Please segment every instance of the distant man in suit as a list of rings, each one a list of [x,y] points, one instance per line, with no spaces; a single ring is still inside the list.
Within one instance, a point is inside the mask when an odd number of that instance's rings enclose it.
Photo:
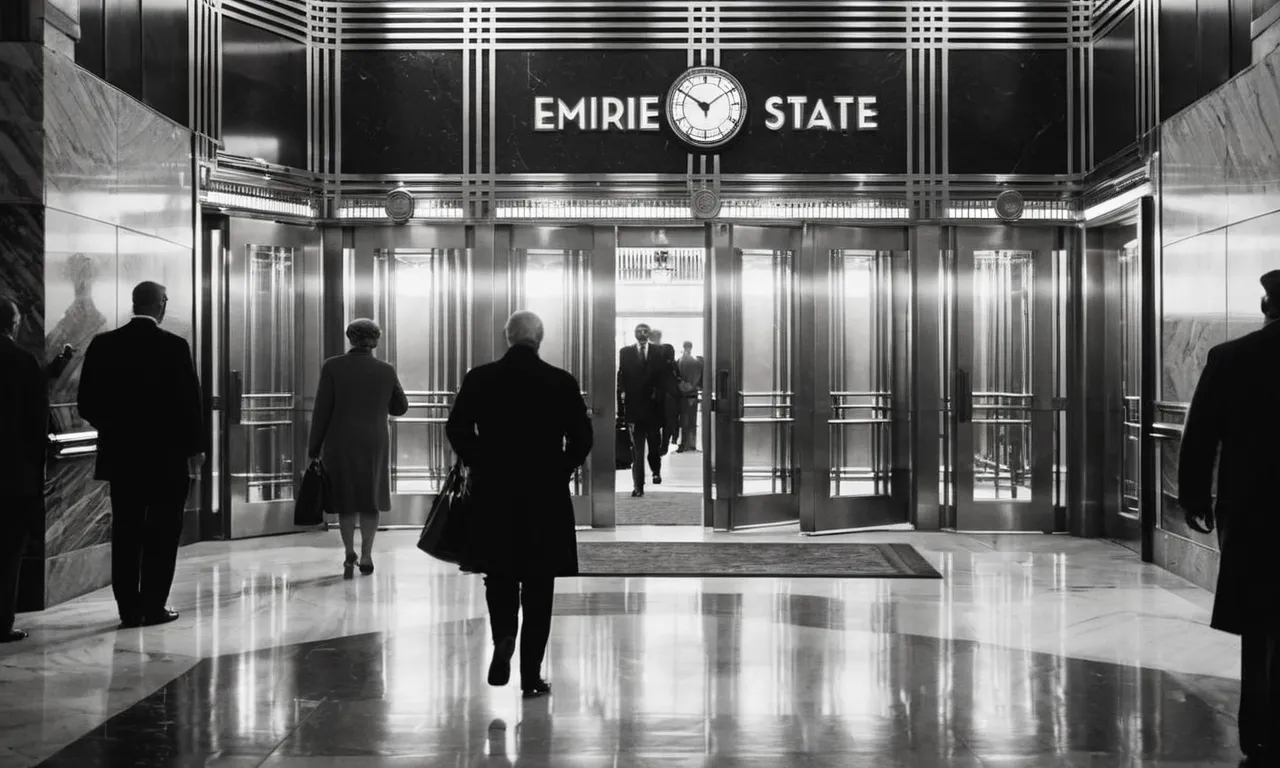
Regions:
[[[703,359],[692,355],[692,342],[686,340],[683,344],[683,354],[677,362],[677,370],[679,377],[679,388],[681,393],[680,408],[680,429],[681,441],[677,452],[697,452],[696,428],[698,411],[698,398],[702,386],[703,368]]]
[[[662,343],[663,334],[661,330],[655,328],[651,330],[650,337],[654,346],[662,351],[664,364],[660,370],[658,386],[663,395],[662,403],[661,452],[664,457],[668,452],[669,446],[677,440],[679,427],[680,401],[675,351],[673,345]]]
[[[145,281],[132,290],[133,316],[126,325],[93,338],[85,354],[77,403],[81,416],[98,430],[97,479],[110,481],[112,509],[112,570],[113,588],[123,628],[169,623],[179,616],[166,606],[172,584],[190,480],[198,475],[204,459],[204,423],[200,387],[187,340],[160,328],[168,301],[164,286]]]
[[[1280,571],[1276,567],[1275,549],[1280,539],[1280,498],[1275,482],[1280,453],[1280,321],[1280,270],[1267,273],[1261,280],[1265,293],[1262,303],[1264,328],[1211,349],[1192,400],[1184,427],[1178,469],[1179,500],[1190,528],[1208,534],[1217,525],[1221,554],[1220,569],[1210,626],[1242,637],[1242,691],[1238,722],[1240,743],[1246,756],[1245,765],[1273,765],[1280,760]],[[1212,495],[1215,457],[1217,462],[1217,500]]]
[[[632,449],[633,497],[644,496],[646,455],[655,485],[661,483],[663,405],[665,396],[662,390],[662,372],[665,365],[665,352],[650,340],[651,328],[642,322],[635,329],[636,344],[623,347],[619,352],[619,364],[617,382],[619,409],[623,414],[631,437]]]
[[[0,297],[0,524],[6,529],[0,537],[0,643],[16,642],[26,638],[28,633],[14,628],[18,580],[22,557],[29,539],[42,533],[48,414],[47,376],[34,355],[18,346],[15,339],[21,316],[18,308],[12,300]]]
[[[521,687],[524,698],[544,697],[551,691],[541,672],[550,631],[555,577],[578,575],[574,511],[568,483],[575,470],[585,462],[593,444],[593,432],[578,382],[572,375],[541,360],[538,351],[544,335],[543,323],[535,314],[523,310],[512,315],[504,329],[509,348],[501,360],[476,367],[465,375],[446,425],[448,439],[469,472],[471,490],[470,539],[465,570],[484,573],[494,652],[488,674],[489,685],[507,685],[519,631]],[[520,632],[518,614],[522,608],[524,625]]]

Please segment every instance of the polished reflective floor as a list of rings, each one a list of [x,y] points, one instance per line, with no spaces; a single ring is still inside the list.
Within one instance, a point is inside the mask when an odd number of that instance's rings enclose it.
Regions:
[[[1209,595],[1109,544],[1061,537],[879,533],[831,539],[912,543],[944,575],[942,580],[721,579],[569,579],[559,582],[546,674],[555,687],[551,698],[524,703],[515,689],[487,687],[488,631],[480,580],[435,564],[413,549],[413,534],[395,531],[379,537],[375,575],[342,581],[337,536],[319,533],[186,548],[173,601],[184,617],[168,627],[118,632],[109,590],[21,620],[34,634],[28,643],[0,648],[0,765],[117,766],[717,766],[1174,766],[1235,765],[1238,645],[1207,627]],[[583,536],[688,540],[712,536],[699,528],[636,529]],[[794,533],[732,534],[734,538],[795,541]]]

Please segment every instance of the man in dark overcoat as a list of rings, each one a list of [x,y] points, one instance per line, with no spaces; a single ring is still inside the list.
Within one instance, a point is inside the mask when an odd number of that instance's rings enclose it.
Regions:
[[[48,397],[46,375],[34,355],[18,346],[15,337],[20,321],[20,312],[12,300],[0,296],[0,522],[4,527],[4,534],[0,536],[0,644],[27,638],[27,633],[14,628],[18,580],[23,553],[30,538],[43,534],[43,504],[47,442]]]
[[[650,339],[650,327],[643,322],[635,327],[636,344],[619,349],[619,364],[617,378],[618,405],[630,433],[632,451],[633,497],[644,496],[646,457],[655,484],[661,484],[661,461],[664,454],[662,435],[665,397],[663,375],[665,360],[665,351]]]
[[[99,431],[95,479],[109,481],[112,511],[112,585],[123,627],[162,624],[177,620],[178,613],[166,607],[175,572],[185,504],[192,478],[198,477],[204,458],[204,415],[200,386],[189,344],[184,338],[159,327],[165,317],[168,299],[165,287],[150,281],[137,284],[132,293],[133,315],[126,325],[95,337],[86,351],[78,391],[78,412]]]
[[[1271,765],[1280,755],[1280,575],[1274,550],[1280,540],[1280,507],[1274,482],[1280,463],[1280,322],[1280,270],[1262,276],[1264,328],[1212,348],[1194,394],[1184,427],[1178,470],[1179,501],[1190,527],[1205,534],[1217,527],[1221,556],[1211,626],[1242,637],[1242,684],[1238,731],[1246,765]],[[1217,462],[1217,494],[1213,497],[1214,458]]]
[[[494,651],[488,677],[490,685],[500,686],[508,683],[519,624],[518,613],[523,607],[524,625],[520,637],[521,689],[527,699],[549,694],[551,688],[540,675],[550,630],[555,577],[578,575],[575,523],[569,480],[590,453],[594,435],[579,384],[572,375],[541,360],[538,352],[544,333],[542,321],[531,312],[514,313],[504,327],[509,349],[500,360],[473,368],[464,378],[445,428],[451,444],[468,470],[471,493],[470,545],[465,570],[484,572]]]

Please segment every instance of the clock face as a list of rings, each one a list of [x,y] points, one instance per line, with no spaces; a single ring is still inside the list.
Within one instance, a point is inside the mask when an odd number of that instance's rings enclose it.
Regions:
[[[701,149],[719,147],[733,138],[745,123],[747,106],[745,92],[741,84],[729,73],[716,67],[703,66],[690,69],[678,77],[667,94],[666,115],[672,129],[684,142]]]

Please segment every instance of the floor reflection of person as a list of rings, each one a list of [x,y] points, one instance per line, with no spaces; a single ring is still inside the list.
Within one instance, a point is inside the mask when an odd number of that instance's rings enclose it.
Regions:
[[[509,348],[500,360],[476,367],[466,374],[445,427],[448,439],[469,473],[472,509],[466,570],[484,574],[494,651],[488,674],[489,685],[507,685],[518,633],[520,642],[520,684],[524,698],[535,698],[551,692],[541,673],[550,631],[555,577],[578,575],[574,510],[567,480],[584,463],[592,447],[593,433],[579,384],[573,375],[541,360],[538,354],[544,332],[542,321],[530,311],[513,313],[504,329]],[[523,608],[523,630],[519,625]]]
[[[701,357],[695,357],[692,353],[693,342],[685,341],[683,345],[683,354],[677,362],[677,372],[679,377],[680,401],[680,440],[677,453],[698,451],[696,437],[699,395],[702,387],[703,371],[703,361]]]
[[[345,333],[351,346],[347,353],[326,360],[322,366],[310,433],[308,454],[311,462],[322,462],[330,484],[328,510],[337,514],[345,553],[343,575],[350,579],[357,564],[362,574],[373,574],[372,550],[382,512],[391,510],[388,416],[400,416],[408,411],[408,402],[394,366],[372,356],[382,333],[376,321],[362,318],[351,321]],[[361,532],[361,552],[358,560],[355,551],[355,529],[358,522]]]
[[[1190,527],[1204,534],[1216,527],[1222,555],[1210,626],[1242,637],[1241,699],[1238,723],[1240,745],[1246,756],[1245,765],[1275,765],[1280,759],[1280,572],[1275,565],[1274,549],[1280,538],[1280,510],[1276,509],[1275,471],[1280,464],[1280,395],[1276,389],[1280,376],[1280,298],[1280,273],[1280,269],[1262,276],[1264,328],[1212,348],[1194,394],[1184,427],[1178,466],[1179,501]],[[1217,463],[1217,494],[1213,495],[1215,459]]]
[[[675,351],[673,345],[662,343],[663,331],[653,328],[650,335],[652,343],[661,350],[664,363],[659,372],[658,386],[662,394],[662,417],[661,452],[665,457],[670,446],[678,440],[681,394],[678,387]]]
[[[28,633],[14,628],[18,582],[22,558],[29,540],[43,533],[43,505],[47,442],[48,397],[47,392],[47,372],[42,370],[35,356],[18,346],[15,339],[21,316],[18,306],[11,300],[0,296],[0,525],[4,525],[4,535],[0,537],[0,644],[26,639]]]
[[[632,451],[633,497],[644,496],[646,458],[655,484],[660,484],[663,452],[662,431],[664,393],[659,389],[664,364],[664,352],[650,341],[650,326],[641,322],[635,329],[636,344],[623,347],[619,352],[619,362],[617,379],[618,405],[630,433]]]
[[[126,325],[93,338],[85,354],[79,382],[78,403],[80,415],[98,430],[97,479],[109,481],[112,507],[112,586],[124,628],[176,621],[178,613],[166,607],[174,575],[190,479],[197,477],[204,460],[205,433],[200,387],[188,341],[161,328],[169,298],[163,285],[143,281],[132,292],[133,316]]]

